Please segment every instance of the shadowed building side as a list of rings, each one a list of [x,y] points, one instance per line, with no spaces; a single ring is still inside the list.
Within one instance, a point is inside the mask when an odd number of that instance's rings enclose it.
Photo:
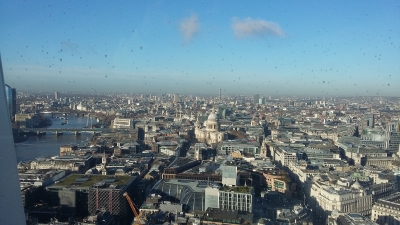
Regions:
[[[9,110],[6,104],[6,99],[4,77],[0,55],[0,128],[0,143],[2,147],[0,162],[0,168],[3,172],[0,178],[0,186],[1,184],[0,194],[1,198],[0,203],[0,224],[26,224],[25,219],[21,193],[19,183],[19,179],[17,169],[16,151],[15,150],[11,126]]]

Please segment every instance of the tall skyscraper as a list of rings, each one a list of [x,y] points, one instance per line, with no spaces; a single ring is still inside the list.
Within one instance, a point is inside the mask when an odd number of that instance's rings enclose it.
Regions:
[[[263,97],[259,98],[259,102],[257,103],[261,104],[265,104],[265,99],[266,98]]]
[[[260,95],[259,94],[255,94],[253,97],[253,101],[255,101],[252,103],[256,104],[260,103],[259,102]]]
[[[179,94],[174,94],[174,102],[179,102]]]
[[[59,93],[57,92],[55,92],[55,100],[58,100],[59,98]]]
[[[0,169],[2,172],[0,179],[1,188],[0,189],[0,224],[26,224],[19,181],[17,166],[16,154],[10,120],[6,118],[10,118],[9,110],[7,104],[4,79],[1,57],[0,58],[0,128],[0,142],[2,147],[0,161]]]
[[[221,92],[221,88],[219,88],[219,103],[222,103],[222,97]]]

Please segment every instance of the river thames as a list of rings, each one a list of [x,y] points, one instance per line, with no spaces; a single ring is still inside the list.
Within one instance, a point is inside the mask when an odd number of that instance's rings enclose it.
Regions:
[[[92,133],[82,132],[81,135],[77,136],[73,133],[68,132],[64,132],[62,136],[56,136],[55,133],[47,132],[47,134],[39,137],[35,136],[31,137],[27,140],[23,142],[15,144],[16,153],[18,162],[23,161],[27,161],[35,159],[35,158],[52,156],[59,155],[60,146],[70,144],[78,145],[80,146],[84,145],[91,139],[93,135]],[[94,118],[78,117],[74,117],[70,116],[72,117],[68,117],[68,123],[64,125],[60,125],[65,121],[63,119],[57,118],[48,117],[54,123],[48,128],[81,128],[96,122]]]

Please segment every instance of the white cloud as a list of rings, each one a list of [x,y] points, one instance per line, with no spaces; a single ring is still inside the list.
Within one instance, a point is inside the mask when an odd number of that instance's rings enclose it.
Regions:
[[[192,14],[191,16],[183,19],[180,24],[180,30],[185,41],[185,42],[190,41],[199,30],[200,23],[196,14]]]
[[[284,32],[278,24],[274,22],[259,19],[257,20],[250,18],[241,19],[239,18],[234,17],[232,21],[232,28],[236,37],[242,38],[254,36],[263,36],[266,34],[278,36],[284,36],[285,34]]]

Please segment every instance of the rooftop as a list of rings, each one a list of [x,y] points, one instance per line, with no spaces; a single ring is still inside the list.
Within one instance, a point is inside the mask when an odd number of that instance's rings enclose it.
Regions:
[[[123,185],[124,186],[129,183],[132,179],[136,179],[136,177],[128,176],[118,176],[96,175],[90,175],[76,174],[72,174],[53,186],[72,186],[84,188],[88,188],[92,186],[101,182],[105,182],[103,183],[108,186],[112,185],[116,187]]]
[[[220,190],[227,192],[233,192],[244,193],[248,193],[248,194],[252,193],[253,187],[243,186],[225,186]]]
[[[349,213],[351,214],[343,215],[339,216],[338,220],[339,224],[346,225],[376,225],[378,224],[358,214],[353,213]]]
[[[205,211],[203,202],[204,204],[205,195],[205,189],[210,185],[217,185],[217,184],[205,181],[184,180],[172,179],[168,180],[164,179],[156,183],[150,192],[159,195],[166,199],[170,200],[172,202],[183,204],[187,206],[186,211]]]
[[[382,206],[390,208],[394,208],[395,209],[400,210],[400,192],[397,192],[387,197],[377,200],[376,204]]]

